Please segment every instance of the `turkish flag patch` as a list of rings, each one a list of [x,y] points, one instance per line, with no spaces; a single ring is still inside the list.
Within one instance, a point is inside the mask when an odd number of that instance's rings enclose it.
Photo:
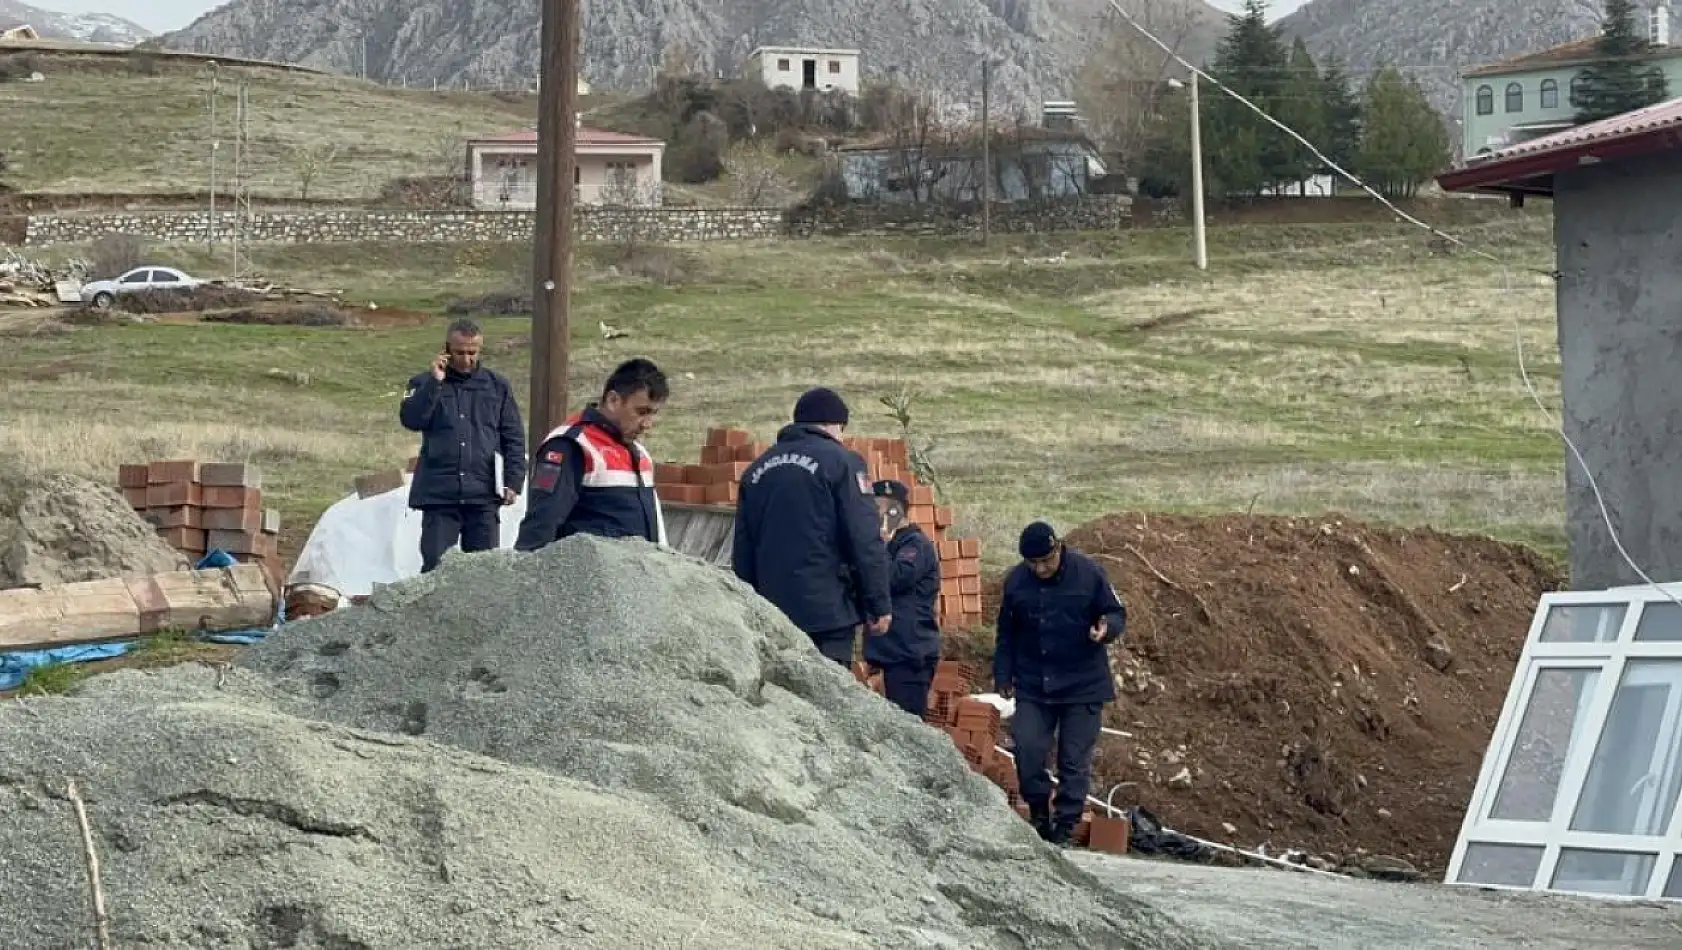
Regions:
[[[561,470],[558,466],[541,463],[533,468],[532,485],[536,490],[544,492],[552,492],[556,487],[559,481]]]
[[[862,493],[866,495],[873,495],[872,482],[866,473],[859,473],[856,477],[859,488]]]
[[[550,450],[544,454],[544,461],[551,463],[558,464],[563,463],[563,454],[558,450]]]

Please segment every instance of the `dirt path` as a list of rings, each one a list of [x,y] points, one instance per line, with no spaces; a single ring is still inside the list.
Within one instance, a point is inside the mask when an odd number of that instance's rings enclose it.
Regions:
[[[1671,950],[1682,945],[1682,906],[1592,901],[1542,895],[1498,893],[1428,884],[1398,885],[1260,869],[1231,869],[1075,852],[1074,861],[1115,888],[1183,921],[1188,926],[1227,935],[1252,950],[1468,950],[1475,948],[1525,948],[1533,950]]]

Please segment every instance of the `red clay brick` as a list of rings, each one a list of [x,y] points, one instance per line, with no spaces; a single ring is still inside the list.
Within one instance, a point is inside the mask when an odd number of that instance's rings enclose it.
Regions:
[[[959,546],[957,542],[949,541],[943,541],[938,544],[939,556],[942,561],[955,561],[959,556]]]
[[[148,485],[146,499],[148,508],[169,508],[181,506],[198,506],[202,504],[202,488],[194,482],[179,481],[168,483]]]
[[[975,576],[962,576],[957,579],[958,593],[968,595],[979,595],[981,592],[980,578]]]
[[[682,504],[693,504],[697,505],[706,503],[706,486],[691,484],[659,486],[657,490],[662,500]]]
[[[657,485],[680,484],[685,482],[684,474],[686,466],[672,463],[657,463],[655,467],[655,481]]]
[[[703,448],[701,454],[701,463],[708,466],[735,461],[735,450],[733,446],[718,445],[718,446],[709,445]]]
[[[736,504],[738,496],[738,485],[734,483],[718,483],[705,486],[705,501],[709,504]]]
[[[262,554],[260,535],[252,532],[224,530],[212,530],[207,533],[206,543],[208,548],[217,548],[232,554]]]
[[[981,599],[979,596],[963,596],[962,601],[961,610],[967,614],[973,615],[978,617],[982,612]]]
[[[189,528],[203,528],[202,509],[196,506],[186,505],[182,506],[149,509],[145,517],[150,522],[160,529],[184,527]]]
[[[945,528],[950,527],[954,520],[954,516],[952,507],[936,507],[935,520],[938,527]]]
[[[912,504],[918,506],[933,506],[935,502],[934,490],[929,486],[917,485],[912,488],[911,495]]]
[[[180,551],[202,554],[207,550],[206,545],[207,535],[206,530],[182,527],[167,529],[159,532],[166,544]]]
[[[261,508],[261,489],[215,486],[203,490],[202,505],[207,508]]]
[[[125,500],[130,506],[138,511],[147,508],[148,489],[144,487],[137,488],[123,488],[122,492]]]
[[[741,477],[750,466],[750,462],[730,462],[704,466],[706,480],[704,484],[708,485],[725,484],[740,481]]]
[[[209,530],[254,533],[260,531],[262,524],[262,511],[254,507],[246,508],[231,508],[209,509],[204,512],[201,525],[194,525]]]
[[[118,475],[118,487],[125,489],[146,488],[149,483],[149,466],[144,464],[127,464],[119,466]]]
[[[200,468],[198,481],[204,486],[261,488],[261,473],[256,467],[245,463],[202,463]]]
[[[959,539],[960,553],[960,557],[973,559],[980,557],[980,539],[972,538]]]
[[[151,461],[148,465],[148,485],[154,485],[178,482],[197,482],[199,471],[199,462],[192,460]]]

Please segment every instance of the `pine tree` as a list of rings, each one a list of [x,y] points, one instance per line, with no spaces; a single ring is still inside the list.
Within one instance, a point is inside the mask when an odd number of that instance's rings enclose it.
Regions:
[[[1296,143],[1230,96],[1206,96],[1204,138],[1212,193],[1257,195],[1267,186],[1300,179]],[[1218,47],[1210,74],[1269,114],[1278,116],[1287,87],[1289,55],[1278,30],[1268,25],[1266,0],[1246,0],[1243,13],[1233,18],[1231,30]]]
[[[1326,61],[1320,77],[1324,119],[1324,137],[1316,143],[1331,161],[1349,171],[1356,160],[1360,144],[1362,115],[1360,101],[1353,88],[1340,58],[1333,56]]]
[[[1286,80],[1279,97],[1276,118],[1318,147],[1326,139],[1328,131],[1326,100],[1320,71],[1301,37],[1294,41],[1288,60]],[[1322,171],[1321,163],[1309,148],[1286,135],[1289,154],[1288,170],[1295,181],[1303,181]]]
[[[1390,199],[1412,198],[1420,186],[1452,161],[1447,128],[1417,81],[1392,68],[1386,66],[1373,75],[1366,88],[1362,110],[1363,128],[1354,170],[1373,188]]]
[[[1578,82],[1574,84],[1571,99],[1578,123],[1592,122],[1648,106],[1669,98],[1664,72],[1656,65],[1644,64],[1642,55],[1653,47],[1640,30],[1633,0],[1606,0],[1601,34],[1596,45],[1596,61],[1582,71]]]

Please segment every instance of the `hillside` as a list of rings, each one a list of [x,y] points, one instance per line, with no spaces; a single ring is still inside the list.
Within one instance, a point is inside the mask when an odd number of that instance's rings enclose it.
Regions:
[[[47,81],[0,83],[0,151],[10,159],[5,184],[20,191],[54,194],[185,194],[208,192],[213,134],[208,112],[209,77],[202,64],[144,55],[102,58],[56,53],[24,53]],[[232,178],[236,85],[246,80],[251,111],[246,164],[253,198],[298,199],[305,146],[322,159],[310,188],[311,199],[372,200],[396,177],[449,175],[460,168],[463,138],[523,128],[536,119],[533,97],[401,90],[339,77],[274,69],[223,67],[219,102],[220,174],[224,195]]]
[[[153,34],[143,27],[119,17],[104,13],[66,14],[45,10],[12,0],[0,0],[0,28],[21,24],[31,25],[44,39],[72,40],[128,46],[149,38]]]
[[[667,56],[679,57],[705,73],[732,75],[754,47],[786,44],[860,48],[866,79],[891,77],[963,99],[979,97],[980,59],[989,52],[996,58],[995,87],[1001,101],[1032,107],[1045,98],[1068,98],[1072,79],[1096,34],[1095,18],[1109,7],[1101,0],[799,0],[790,3],[771,0],[605,0],[587,5],[583,47],[586,79],[598,88],[640,92]],[[538,65],[538,4],[528,0],[417,0],[401,7],[375,0],[236,0],[161,40],[169,47],[291,61],[318,68],[360,74],[375,80],[395,84],[526,88],[533,84]],[[1199,0],[1150,0],[1177,20],[1189,18],[1197,26],[1185,46],[1195,57],[1205,56],[1224,27],[1224,16]]]
[[[1358,81],[1382,63],[1398,66],[1419,78],[1437,107],[1453,117],[1460,114],[1460,73],[1467,69],[1593,34],[1598,28],[1601,11],[1600,0],[1391,0],[1381,3],[1370,0],[1314,0],[1278,22],[1288,35],[1302,37],[1318,58],[1333,52],[1343,58]]]

